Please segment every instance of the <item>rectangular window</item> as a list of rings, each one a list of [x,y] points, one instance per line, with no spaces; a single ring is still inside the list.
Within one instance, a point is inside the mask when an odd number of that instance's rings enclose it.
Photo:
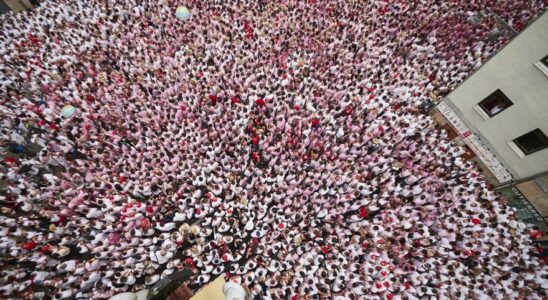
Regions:
[[[547,76],[548,76],[548,55],[538,61],[533,64],[540,70]]]
[[[548,139],[544,133],[540,129],[536,129],[519,137],[513,140],[514,142],[519,148],[523,153],[527,155],[541,150],[548,147]]]
[[[490,117],[492,117],[496,115],[509,107],[513,105],[513,102],[509,100],[509,99],[500,89],[498,89],[483,100],[478,104],[481,109]]]
[[[541,58],[541,63],[547,68],[548,68],[548,55],[546,56],[542,59]]]

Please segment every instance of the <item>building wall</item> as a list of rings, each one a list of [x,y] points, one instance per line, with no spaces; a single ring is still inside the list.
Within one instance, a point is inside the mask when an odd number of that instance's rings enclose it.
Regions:
[[[469,127],[487,144],[490,149],[512,174],[517,179],[533,175],[548,170],[548,148],[533,153],[522,158],[508,146],[508,142],[532,130],[539,128],[548,136],[548,76],[533,64],[548,54],[548,12],[544,14],[532,24],[447,97],[448,105],[457,109],[456,112]],[[473,107],[497,89],[500,89],[515,104],[486,121]]]
[[[0,0],[1,1],[3,1],[5,5],[9,7],[12,11],[18,12],[32,8],[34,6],[27,0]]]
[[[6,13],[10,11],[10,8],[6,5],[4,1],[0,0],[0,14],[2,14]]]

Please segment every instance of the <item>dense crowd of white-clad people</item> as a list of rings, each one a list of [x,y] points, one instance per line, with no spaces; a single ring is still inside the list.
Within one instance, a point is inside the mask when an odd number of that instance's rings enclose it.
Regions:
[[[256,299],[546,299],[547,271],[530,239],[538,233],[518,220],[505,200],[495,193],[475,166],[461,157],[465,150],[448,139],[445,130],[436,130],[427,108],[441,99],[508,42],[510,33],[491,16],[489,9],[519,31],[545,10],[545,0],[293,1],[48,0],[28,12],[0,15],[0,142],[2,147],[0,173],[0,291],[2,298],[105,299],[117,293],[150,287],[168,274],[188,268],[194,272],[189,285],[194,291],[220,276],[247,286]],[[191,18],[182,22],[174,16],[179,4],[190,8]]]

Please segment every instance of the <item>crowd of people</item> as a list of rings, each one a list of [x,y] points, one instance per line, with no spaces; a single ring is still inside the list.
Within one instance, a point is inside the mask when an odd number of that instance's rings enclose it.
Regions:
[[[509,34],[490,14],[494,12],[519,31],[546,9],[543,0],[364,1],[138,0],[47,0],[31,11],[0,16],[0,140],[2,144],[0,238],[0,293],[9,298],[106,299],[116,293],[150,287],[168,274],[190,267],[194,271],[190,287],[196,290],[219,276],[246,286],[259,299],[544,299],[548,287],[547,272],[529,238],[530,228],[518,221],[505,200],[495,193],[473,163],[462,159],[463,149],[448,139],[446,131],[436,130],[425,104],[438,102],[508,41]],[[191,19],[179,21],[173,12],[181,4],[191,10]],[[75,114],[62,114],[63,107],[75,107]]]

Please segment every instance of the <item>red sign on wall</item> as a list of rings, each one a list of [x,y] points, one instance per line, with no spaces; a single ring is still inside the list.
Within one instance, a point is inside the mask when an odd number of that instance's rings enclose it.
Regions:
[[[468,137],[472,134],[471,131],[465,131],[465,132],[461,134],[461,137],[464,139]]]

